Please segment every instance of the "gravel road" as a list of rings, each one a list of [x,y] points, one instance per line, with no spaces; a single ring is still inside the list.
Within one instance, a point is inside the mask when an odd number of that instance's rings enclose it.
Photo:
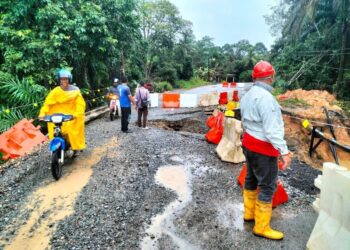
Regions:
[[[11,249],[25,248],[30,249],[223,249],[304,249],[317,217],[311,205],[319,191],[313,187],[313,180],[320,172],[294,159],[289,170],[280,173],[280,177],[290,197],[290,201],[274,209],[273,213],[272,226],[285,232],[285,240],[274,242],[252,236],[252,223],[243,223],[242,217],[243,209],[241,189],[235,181],[243,164],[221,163],[215,152],[216,145],[209,144],[203,140],[203,134],[206,130],[204,123],[206,117],[201,109],[187,109],[165,110],[156,108],[150,111],[150,130],[143,130],[135,127],[135,110],[130,127],[132,133],[120,133],[120,119],[110,122],[107,116],[89,123],[86,128],[87,150],[65,166],[63,178],[56,183],[51,176],[49,166],[50,158],[46,145],[42,145],[36,152],[19,160],[7,164],[7,168],[1,170],[0,181],[0,248]]]

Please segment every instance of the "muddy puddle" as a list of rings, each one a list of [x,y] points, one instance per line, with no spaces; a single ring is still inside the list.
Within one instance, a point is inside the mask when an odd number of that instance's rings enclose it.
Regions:
[[[69,173],[64,173],[63,177],[58,181],[51,182],[49,185],[42,187],[37,190],[28,198],[29,202],[21,209],[24,211],[29,211],[30,215],[25,223],[21,223],[15,237],[10,243],[2,242],[7,250],[30,249],[46,249],[50,248],[49,243],[52,235],[59,221],[70,215],[74,212],[74,203],[79,193],[88,182],[93,172],[93,166],[99,162],[103,156],[112,154],[117,143],[116,138],[112,138],[108,143],[100,147],[94,149],[89,156],[82,155],[73,161],[71,165],[67,166]]]
[[[146,231],[146,235],[141,244],[141,248],[145,250],[152,249],[160,249],[157,245],[158,240],[163,236],[168,236],[179,249],[195,249],[197,248],[184,239],[181,238],[176,235],[176,230],[173,221],[177,213],[179,213],[192,199],[190,183],[190,174],[188,170],[185,166],[163,166],[157,172],[155,178],[157,183],[176,192],[177,196],[177,199],[168,205],[165,209],[163,213],[155,216],[152,219],[150,227]]]
[[[189,132],[193,133],[204,134],[208,132],[208,128],[203,121],[203,120],[199,119],[185,118],[186,119],[174,120],[151,120],[148,122],[150,126],[152,126],[160,128],[167,130],[180,131]]]

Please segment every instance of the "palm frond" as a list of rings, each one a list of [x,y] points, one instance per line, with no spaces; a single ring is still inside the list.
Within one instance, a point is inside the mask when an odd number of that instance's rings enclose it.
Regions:
[[[9,80],[5,82],[0,82],[0,90],[5,97],[6,95],[8,104],[14,106],[31,104],[33,103],[42,101],[48,92],[46,88],[40,85],[36,84],[31,80],[26,78],[20,80],[16,77]]]
[[[9,129],[10,128],[20,120],[26,117],[18,110],[8,113],[2,112],[0,116],[0,133],[2,133]]]
[[[319,1],[320,0],[310,0],[306,7],[305,11],[307,16],[313,21],[315,18],[316,8]]]
[[[319,0],[301,0],[296,6],[293,11],[292,16],[291,14],[292,17],[287,23],[286,27],[284,31],[286,33],[290,33],[293,37],[297,37],[300,36],[301,31],[304,26],[308,23],[314,21],[316,10],[316,8],[319,2]]]
[[[342,6],[343,0],[333,0],[333,9],[334,13],[338,13],[340,9]]]

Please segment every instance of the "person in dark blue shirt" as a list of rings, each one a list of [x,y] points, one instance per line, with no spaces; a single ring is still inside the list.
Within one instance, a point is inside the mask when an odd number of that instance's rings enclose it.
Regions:
[[[122,132],[126,133],[130,132],[128,129],[128,125],[130,120],[131,110],[131,105],[132,103],[135,107],[136,105],[134,99],[131,94],[130,88],[127,86],[128,80],[126,76],[124,76],[120,79],[122,84],[118,86],[119,96],[120,105],[121,109],[121,128]]]

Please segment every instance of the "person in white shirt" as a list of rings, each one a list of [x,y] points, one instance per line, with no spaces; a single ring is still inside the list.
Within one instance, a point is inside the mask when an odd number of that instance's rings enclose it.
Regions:
[[[243,151],[246,158],[247,172],[245,181],[243,194],[244,202],[244,221],[255,221],[255,225],[252,232],[256,235],[275,240],[280,240],[284,237],[283,233],[270,228],[270,222],[272,211],[272,199],[277,186],[278,170],[278,157],[281,157],[284,163],[281,169],[285,169],[291,164],[291,156],[284,138],[284,125],[280,107],[274,96],[271,93],[273,89],[271,86],[274,80],[275,71],[272,65],[265,61],[260,61],[254,67],[252,74],[254,84],[249,90],[241,99],[241,111],[242,123],[244,131],[242,143]]]

